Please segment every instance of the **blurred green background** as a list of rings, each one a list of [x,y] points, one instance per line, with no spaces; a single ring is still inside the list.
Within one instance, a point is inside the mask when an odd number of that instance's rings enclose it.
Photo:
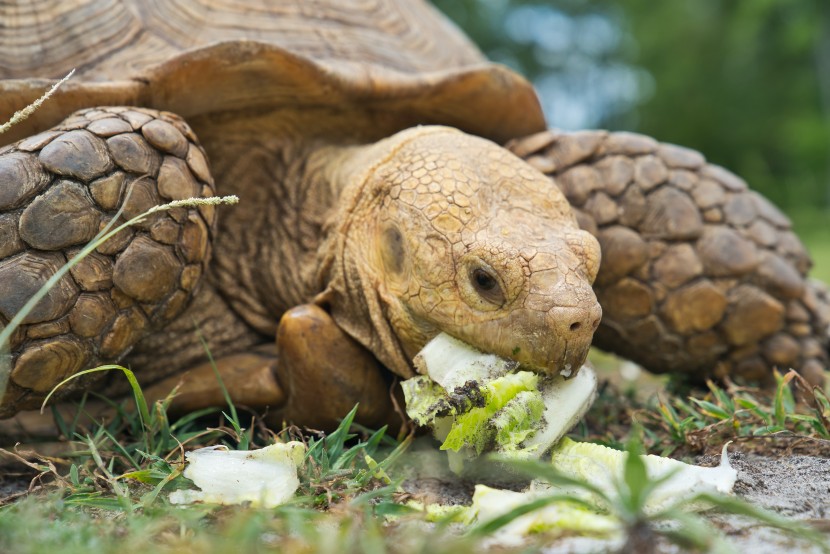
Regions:
[[[816,261],[813,275],[830,283],[830,0],[670,0],[434,0],[493,60],[504,63],[531,79],[539,92],[549,125],[565,129],[600,128],[635,131],[702,151],[710,161],[733,170],[787,212]]]

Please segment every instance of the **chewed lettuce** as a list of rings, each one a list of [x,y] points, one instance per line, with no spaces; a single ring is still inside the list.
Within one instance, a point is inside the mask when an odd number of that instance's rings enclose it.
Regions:
[[[482,386],[472,382],[449,393],[427,376],[418,376],[402,383],[408,415],[419,425],[434,424],[437,420],[449,419],[449,428],[440,449],[458,451],[470,447],[478,454],[490,447],[500,451],[517,451],[522,442],[532,436],[542,417],[544,406],[542,396],[538,389],[538,376],[532,372],[522,371],[502,376]]]
[[[473,447],[477,454],[481,454],[489,445],[495,444],[496,449],[505,451],[518,449],[520,443],[533,433],[542,416],[543,406],[541,394],[538,389],[538,376],[530,372],[520,371],[495,379],[481,388],[485,406],[475,407],[455,418],[441,449],[458,451],[465,447]]]
[[[496,431],[495,441],[505,451],[520,451],[519,447],[536,433],[535,424],[542,421],[545,406],[542,394],[537,390],[520,392],[505,405],[503,409],[494,416],[491,422]],[[530,427],[527,422],[531,422]],[[531,449],[536,449],[534,445]]]
[[[493,543],[505,546],[518,546],[524,543],[527,536],[532,534],[545,533],[549,536],[559,536],[570,534],[600,536],[611,536],[619,533],[623,527],[616,517],[595,511],[589,508],[564,501],[557,501],[518,517],[495,532],[491,539]],[[477,522],[481,523],[493,520],[508,513],[515,508],[545,497],[545,493],[532,491],[519,492],[491,488],[480,484],[475,487],[471,509]]]
[[[254,451],[232,451],[223,446],[212,446],[185,453],[188,465],[182,474],[201,490],[177,490],[168,495],[172,504],[187,504],[197,502],[221,504],[238,504],[247,502],[254,506],[269,508],[285,503],[292,498],[299,485],[297,470],[305,455],[306,448],[303,443],[294,441],[286,443],[277,443]]]
[[[441,448],[448,451],[451,467],[459,471],[464,460],[488,451],[516,458],[539,457],[558,441],[582,416],[593,401],[597,386],[596,374],[587,366],[567,380],[560,375],[548,376],[521,369],[515,362],[484,353],[448,335],[442,333],[425,346],[414,360],[416,367],[423,374],[402,382],[407,414],[419,425],[431,427],[436,438],[442,442]]]
[[[443,388],[427,376],[421,374],[400,383],[404,393],[407,414],[417,425],[427,425],[433,422],[448,406],[448,395]]]
[[[489,488],[483,485],[476,485],[469,518],[480,523],[494,520],[515,508],[550,497],[550,503],[517,518],[497,530],[491,540],[502,545],[521,545],[529,535],[542,532],[556,536],[564,534],[615,536],[622,531],[622,523],[604,499],[589,492],[583,487],[551,485],[537,480],[525,491],[519,492]],[[682,502],[701,492],[724,494],[731,494],[738,473],[731,467],[724,447],[720,465],[716,467],[703,467],[686,464],[677,460],[651,455],[641,455],[649,481],[658,483],[645,499],[644,510],[648,513],[655,513]],[[591,485],[599,490],[613,503],[620,492],[628,453],[595,444],[576,442],[564,437],[553,450],[551,464],[559,473]],[[685,511],[707,509],[708,505],[683,503],[681,508]],[[580,501],[580,505],[560,498],[562,496]]]

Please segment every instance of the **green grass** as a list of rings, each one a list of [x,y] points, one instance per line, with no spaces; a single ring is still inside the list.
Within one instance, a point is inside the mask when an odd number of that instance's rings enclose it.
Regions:
[[[808,454],[825,455],[830,439],[830,399],[826,390],[809,384],[793,370],[784,375],[774,374],[778,385],[773,389],[737,385],[728,381],[722,386],[708,380],[706,389],[689,388],[664,377],[657,379],[648,374],[633,382],[624,381],[613,384],[607,380],[600,389],[599,396],[581,424],[573,433],[582,439],[622,449],[620,438],[627,435],[634,420],[643,427],[644,441],[649,450],[665,456],[687,456],[714,452],[728,441],[740,442],[742,450],[770,454],[777,453],[776,445],[796,445],[796,451]],[[642,386],[646,388],[648,394],[640,394]]]
[[[714,443],[722,444],[730,440],[748,442],[757,437],[774,437],[803,444],[808,453],[811,445],[820,447],[830,439],[830,401],[825,391],[809,384],[793,370],[785,375],[775,374],[777,385],[774,391],[745,387],[739,387],[729,383],[725,389],[708,382],[710,393],[702,397],[689,397],[687,401],[677,397],[659,403],[657,412],[660,416],[648,418],[665,431],[662,435],[669,437],[667,449],[684,444],[698,449]],[[800,395],[800,401],[796,401],[791,382]]]
[[[169,398],[133,410],[118,404],[118,418],[89,430],[66,428],[83,448],[65,456],[28,462],[47,485],[44,491],[0,507],[0,551],[14,553],[54,551],[67,552],[223,552],[242,548],[257,552],[478,552],[496,531],[520,516],[555,502],[574,501],[557,494],[531,501],[495,519],[458,526],[458,510],[436,518],[406,504],[412,496],[402,491],[404,455],[412,438],[400,442],[386,435],[385,430],[369,431],[353,424],[356,408],[328,435],[309,434],[291,426],[275,434],[259,424],[244,429],[240,416],[232,423],[226,413],[193,414],[171,422],[166,413]],[[646,478],[639,456],[628,456],[623,477],[614,492],[598,491],[592,485],[558,474],[550,465],[537,462],[512,462],[515,469],[558,486],[575,487],[602,497],[610,515],[622,523],[625,546],[633,548],[658,539],[701,551],[721,551],[727,543],[722,534],[686,506],[703,500],[721,512],[739,514],[786,531],[823,548],[822,538],[808,527],[751,506],[736,498],[707,495],[679,501],[655,513],[643,509],[660,480]],[[301,486],[292,503],[272,510],[209,505],[173,506],[166,500],[169,491],[193,486],[183,476],[183,442],[190,448],[221,443],[233,448],[265,446],[273,441],[304,440],[309,450],[299,470]],[[826,420],[818,427],[806,419],[795,417],[798,411],[788,385],[796,377],[786,375],[768,406],[758,401],[740,409],[738,400],[752,398],[746,391],[728,392],[713,386],[710,399],[683,403],[690,417],[689,432],[736,417],[743,409],[772,424],[805,425],[804,432],[827,433]],[[544,534],[530,537],[525,551],[541,550],[547,539]],[[662,411],[651,421],[666,428],[679,419]],[[641,452],[640,432],[635,430],[625,448],[631,453]],[[133,402],[146,402],[136,381],[132,380]],[[828,405],[824,396],[818,411],[826,418]],[[618,397],[614,401],[619,407],[627,401]],[[648,442],[654,433],[643,432]]]

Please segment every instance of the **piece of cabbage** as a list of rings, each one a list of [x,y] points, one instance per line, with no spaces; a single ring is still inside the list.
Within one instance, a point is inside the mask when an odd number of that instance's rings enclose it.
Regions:
[[[277,443],[254,451],[232,451],[223,446],[215,446],[198,449],[185,454],[188,465],[182,474],[202,490],[179,490],[171,492],[169,499],[172,504],[184,504],[196,502],[223,504],[238,504],[249,501],[253,505],[269,508],[282,504],[291,499],[299,486],[297,469],[303,460],[306,448],[303,443],[294,441],[286,443]]]
[[[673,503],[693,496],[699,493],[727,494],[731,492],[737,479],[737,472],[729,463],[726,446],[723,447],[720,466],[704,467],[687,464],[677,460],[653,455],[642,455],[648,479],[652,481],[666,477],[668,478],[656,487],[648,497],[644,508],[647,513],[654,513]],[[551,463],[556,470],[569,477],[594,485],[613,498],[623,478],[623,472],[627,453],[597,444],[577,442],[564,437],[552,452]],[[584,489],[570,489],[573,494],[585,497]],[[707,505],[685,506],[689,509],[704,509]]]
[[[620,521],[615,517],[566,501],[557,501],[518,517],[497,530],[492,538],[493,543],[508,546],[520,546],[529,534],[544,533],[554,537],[568,534],[610,536],[619,533],[622,528]],[[534,500],[545,497],[546,492],[531,490],[520,492],[492,488],[478,484],[475,488],[471,510],[474,514],[475,521],[481,523],[490,521]]]
[[[492,543],[508,546],[519,546],[532,534],[543,532],[553,536],[570,535],[591,536],[617,540],[622,530],[622,523],[615,515],[614,506],[607,506],[605,501],[577,486],[555,486],[536,480],[524,491],[501,490],[482,485],[476,485],[472,504],[465,513],[457,507],[452,508],[459,512],[456,521],[482,524],[504,515],[516,508],[541,499],[564,496],[588,503],[593,508],[559,499],[516,518],[496,531],[490,539]],[[652,490],[646,498],[644,509],[648,513],[655,513],[678,502],[683,510],[691,511],[709,508],[704,504],[683,502],[698,493],[730,494],[736,481],[737,472],[731,467],[724,446],[720,466],[710,468],[691,465],[675,460],[652,455],[641,456],[650,482],[667,476],[665,481]],[[564,437],[553,450],[551,464],[560,473],[598,488],[613,502],[624,485],[623,476],[627,453],[596,444],[576,442]],[[426,511],[440,513],[436,508],[427,506]]]

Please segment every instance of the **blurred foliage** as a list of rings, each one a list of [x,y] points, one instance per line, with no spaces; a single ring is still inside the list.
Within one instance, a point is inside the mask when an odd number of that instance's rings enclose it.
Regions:
[[[490,58],[509,65],[532,80],[539,91],[550,125],[564,128],[597,127],[632,130],[701,150],[711,162],[723,165],[744,177],[752,186],[792,213],[823,207],[825,242],[830,234],[830,108],[830,3],[826,0],[754,0],[746,2],[723,0],[677,0],[669,3],[646,0],[435,0],[435,4],[459,24]]]

